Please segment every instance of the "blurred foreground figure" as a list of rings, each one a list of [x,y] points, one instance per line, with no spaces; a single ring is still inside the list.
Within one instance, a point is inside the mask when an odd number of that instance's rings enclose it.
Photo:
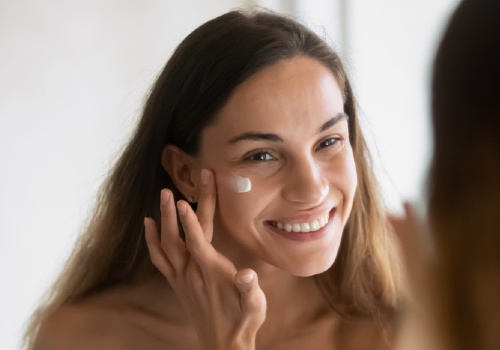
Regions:
[[[432,92],[432,118],[434,130],[435,147],[430,176],[429,218],[439,258],[439,278],[442,284],[441,307],[441,318],[453,349],[500,349],[500,137],[500,0],[466,0],[461,3],[453,16],[439,48],[435,62]]]
[[[419,253],[406,242],[410,270],[418,270],[414,284],[419,299],[429,302],[428,316],[439,348],[458,350],[500,349],[500,0],[466,0],[461,2],[451,18],[438,49],[434,65],[432,88],[432,118],[434,137],[434,152],[429,175],[428,217],[430,229],[435,245],[435,260],[427,266],[417,266]],[[412,241],[411,231],[401,232],[403,240]],[[432,288],[426,292],[434,294],[431,301],[423,295],[428,286]]]

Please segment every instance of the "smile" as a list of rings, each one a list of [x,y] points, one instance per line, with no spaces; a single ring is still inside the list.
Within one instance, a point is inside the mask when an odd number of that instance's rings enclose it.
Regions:
[[[325,214],[314,220],[310,222],[296,223],[289,223],[275,222],[277,221],[270,222],[271,225],[281,230],[288,232],[298,232],[296,233],[302,232],[304,233],[318,231],[328,223],[329,218],[329,214]]]

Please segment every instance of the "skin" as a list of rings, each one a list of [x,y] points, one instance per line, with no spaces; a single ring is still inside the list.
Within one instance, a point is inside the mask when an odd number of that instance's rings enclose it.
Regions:
[[[214,123],[203,130],[200,153],[193,158],[172,145],[164,148],[162,163],[180,190],[198,202],[196,214],[184,200],[175,203],[170,189],[161,190],[161,232],[157,232],[154,220],[145,218],[146,236],[152,262],[163,275],[128,287],[120,286],[90,297],[78,304],[66,306],[46,323],[40,337],[53,342],[50,329],[59,329],[59,343],[75,344],[75,339],[98,346],[108,340],[106,348],[195,349],[330,349],[334,346],[344,349],[386,349],[386,344],[376,321],[346,322],[330,309],[311,276],[327,270],[335,262],[344,226],[350,214],[357,181],[354,159],[349,140],[347,120],[343,115],[342,95],[332,73],[317,61],[303,57],[296,57],[263,69],[236,88]],[[312,221],[322,215],[330,215],[329,223],[315,234],[282,235],[270,222],[275,221],[291,223]],[[237,194],[232,180],[238,175],[251,178],[252,191]],[[176,220],[178,211],[187,241],[180,240]],[[248,132],[275,136],[268,138],[241,138]],[[82,320],[83,324],[67,325],[65,319]]]
[[[337,254],[343,228],[350,213],[357,181],[354,160],[348,138],[348,126],[346,118],[340,118],[338,122],[326,130],[318,132],[325,123],[343,113],[343,98],[334,77],[320,64],[310,59],[302,57],[281,63],[258,73],[240,86],[220,112],[216,123],[205,130],[202,136],[202,151],[196,162],[215,171],[217,183],[218,210],[216,214],[216,234],[214,245],[238,267],[251,267],[261,274],[276,267],[298,276],[310,276],[324,271],[332,265]],[[268,226],[268,221],[297,222],[310,222],[324,214],[331,214],[329,233],[321,239],[301,243],[284,238]],[[225,184],[224,178],[238,173],[252,180],[252,191],[243,194],[237,193]],[[229,141],[247,132],[277,135],[282,141],[256,140],[246,139],[233,143]],[[267,160],[256,161],[260,157]]]

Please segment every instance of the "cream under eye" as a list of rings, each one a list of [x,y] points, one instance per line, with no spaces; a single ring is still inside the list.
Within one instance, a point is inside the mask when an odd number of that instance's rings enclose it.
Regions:
[[[240,176],[236,176],[234,180],[234,188],[236,192],[241,193],[245,193],[250,191],[252,187],[251,181],[249,178]]]

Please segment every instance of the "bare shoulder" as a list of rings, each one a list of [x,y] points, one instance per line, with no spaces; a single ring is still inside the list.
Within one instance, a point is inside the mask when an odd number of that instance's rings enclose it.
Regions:
[[[374,319],[364,319],[366,320],[346,321],[339,328],[337,334],[339,342],[344,349],[361,350],[369,349],[370,350],[384,350],[393,349],[396,339],[395,337],[396,333],[392,325],[388,323],[382,323],[382,321]]]
[[[106,340],[102,333],[102,324],[106,321],[97,314],[77,304],[78,305],[65,305],[46,317],[42,322],[35,341],[34,350],[80,349],[91,348],[93,344],[99,343]],[[100,333],[95,331],[101,329]],[[94,348],[99,349],[99,347]]]
[[[168,312],[160,315],[154,311],[157,306],[154,302],[148,304],[142,296],[125,288],[116,288],[85,299],[77,303],[63,306],[47,317],[41,324],[34,346],[34,350],[85,349],[105,350],[122,349],[178,349],[189,348],[195,340],[189,326],[185,324],[175,303],[171,303],[172,307],[172,317],[168,317]]]

